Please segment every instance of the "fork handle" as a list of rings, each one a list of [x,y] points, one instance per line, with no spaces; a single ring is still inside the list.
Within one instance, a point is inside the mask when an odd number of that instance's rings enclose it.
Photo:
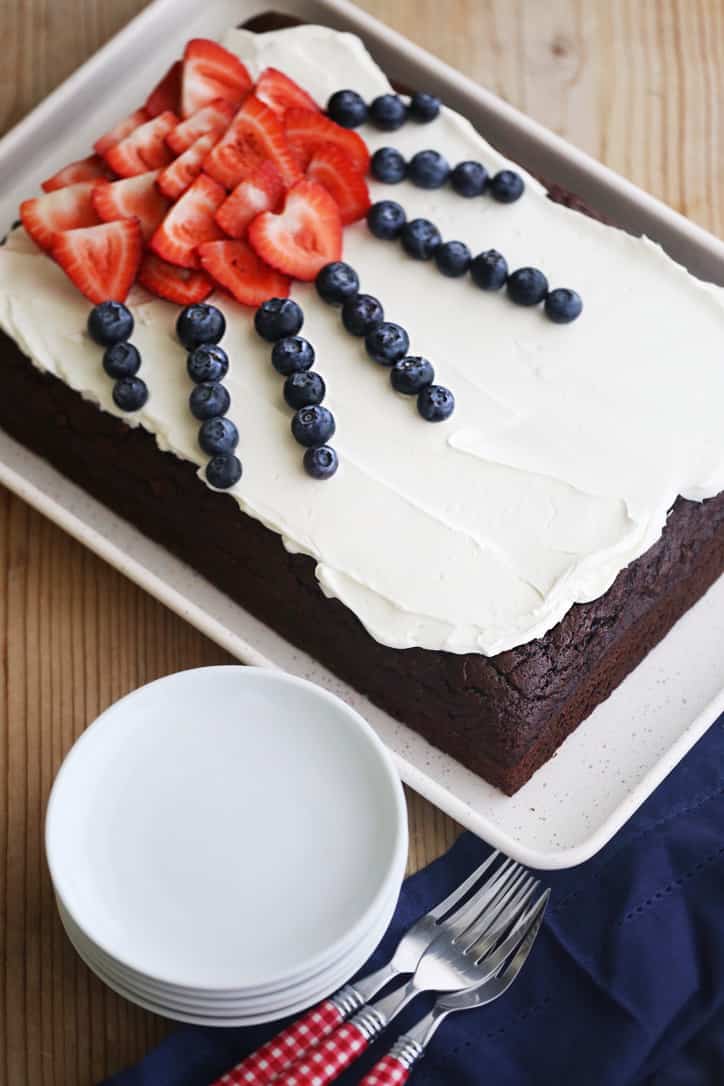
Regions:
[[[274,1086],[327,1086],[363,1054],[379,1031],[372,1033],[356,1020],[363,1016],[355,1016],[355,1019],[342,1025],[329,1037],[309,1050],[304,1058],[297,1061],[280,1076],[274,1079]]]
[[[424,1054],[424,1048],[420,1043],[406,1035],[402,1035],[385,1056],[380,1059],[361,1081],[360,1086],[401,1086],[409,1077],[413,1067]]]

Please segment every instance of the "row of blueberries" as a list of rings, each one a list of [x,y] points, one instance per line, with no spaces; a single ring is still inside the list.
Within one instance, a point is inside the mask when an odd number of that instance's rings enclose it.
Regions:
[[[327,105],[327,113],[331,120],[343,127],[350,129],[356,128],[367,122],[384,131],[394,131],[403,126],[408,119],[420,123],[428,123],[438,116],[440,109],[440,100],[432,94],[421,92],[413,93],[408,106],[397,94],[389,93],[378,96],[368,105],[359,93],[349,89],[336,91],[329,99]]]
[[[518,200],[525,190],[522,177],[514,171],[507,169],[501,170],[491,177],[483,164],[476,161],[464,161],[451,168],[449,162],[440,152],[430,149],[417,152],[409,161],[395,148],[386,146],[375,151],[371,158],[370,169],[373,177],[382,183],[395,184],[407,179],[420,188],[428,190],[440,189],[447,181],[458,195],[469,199],[489,193],[498,203],[510,204]]]
[[[127,307],[117,302],[109,301],[96,305],[90,312],[87,323],[88,333],[95,342],[104,347],[103,369],[114,381],[112,393],[114,402],[119,409],[128,412],[138,411],[147,402],[149,393],[146,383],[137,375],[141,365],[141,357],[139,351],[129,340],[134,328],[134,319]]]

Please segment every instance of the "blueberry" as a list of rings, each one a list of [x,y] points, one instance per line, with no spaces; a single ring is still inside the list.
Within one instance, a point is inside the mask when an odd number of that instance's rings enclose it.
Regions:
[[[479,253],[472,261],[470,267],[470,274],[473,281],[479,288],[488,291],[500,290],[508,279],[508,265],[504,257],[495,248]]]
[[[238,430],[232,421],[225,417],[216,417],[205,420],[199,430],[198,439],[201,449],[210,456],[215,456],[221,453],[232,453],[238,444],[239,437]]]
[[[256,331],[265,340],[272,342],[284,337],[296,335],[302,327],[304,318],[300,307],[293,299],[273,297],[267,300],[256,310],[254,321]]]
[[[409,338],[407,332],[400,326],[392,322],[383,322],[371,330],[365,337],[365,344],[368,355],[375,361],[383,365],[391,366],[405,356],[409,348]]]
[[[433,120],[438,116],[440,109],[440,99],[431,94],[423,92],[415,92],[411,98],[409,106],[409,116],[419,123],[427,123]]]
[[[115,382],[112,393],[113,399],[117,407],[126,412],[133,412],[140,409],[146,402],[149,394],[147,386],[143,380],[134,376],[120,378]]]
[[[238,458],[232,453],[221,453],[213,457],[208,463],[205,470],[206,477],[211,486],[218,489],[228,489],[237,483],[242,475],[242,465]]]
[[[357,92],[349,89],[343,89],[332,94],[327,103],[327,114],[334,122],[343,127],[352,129],[364,124],[367,119],[368,111],[365,101]]]
[[[202,383],[195,386],[190,393],[189,406],[194,417],[202,421],[225,415],[230,406],[231,400],[229,393],[225,386],[219,383]]]
[[[460,277],[466,273],[471,263],[471,253],[467,246],[459,241],[451,241],[439,245],[435,251],[434,258],[440,272],[447,277]]]
[[[333,415],[327,408],[319,405],[305,406],[297,411],[292,419],[291,426],[292,433],[296,441],[300,444],[307,447],[315,447],[323,445],[334,435],[336,427]]]
[[[323,445],[316,447],[308,448],[305,452],[303,458],[303,466],[308,475],[315,479],[324,480],[334,475],[338,467],[338,460],[336,452],[331,446]]]
[[[431,384],[426,386],[417,394],[417,410],[426,421],[433,422],[444,421],[452,415],[455,405],[454,395],[450,390],[440,385]]]
[[[177,335],[182,344],[190,351],[202,344],[216,344],[223,336],[226,326],[225,318],[219,309],[211,305],[202,303],[190,305],[184,308],[177,319],[176,328]]]
[[[108,376],[115,379],[134,376],[139,370],[141,363],[141,357],[136,347],[130,343],[122,341],[106,347],[103,357],[103,367]]]
[[[369,106],[369,119],[373,125],[384,131],[391,131],[399,129],[405,122],[407,118],[407,110],[401,99],[396,94],[385,94],[375,98]]]
[[[359,280],[357,274],[351,266],[341,261],[335,261],[324,266],[317,275],[315,284],[320,297],[326,302],[332,305],[341,306],[345,299],[357,293],[359,289]]]
[[[318,405],[323,401],[326,390],[324,379],[314,371],[294,373],[288,376],[284,383],[283,393],[286,403],[296,411],[307,406]]]
[[[490,193],[497,202],[508,204],[518,201],[524,190],[524,183],[522,177],[512,170],[502,170],[495,174],[490,181],[489,186]]]
[[[367,224],[370,231],[375,237],[384,240],[394,240],[399,236],[406,222],[406,215],[404,210],[396,201],[387,200],[373,203],[367,214]]]
[[[401,232],[402,246],[409,255],[420,260],[427,260],[432,257],[436,248],[441,244],[442,240],[440,233],[436,226],[428,220],[423,218],[417,218],[405,224]]]
[[[434,150],[424,150],[414,154],[408,165],[407,174],[410,181],[418,187],[428,190],[438,189],[443,186],[450,173],[450,167],[446,157]]]
[[[397,392],[407,395],[416,395],[425,387],[434,381],[434,369],[428,360],[420,356],[408,356],[397,362],[390,372],[391,385]]]
[[[582,299],[576,291],[566,288],[557,288],[547,294],[544,306],[545,312],[549,319],[558,324],[565,324],[574,321],[581,313],[583,306]]]
[[[545,276],[540,270],[530,267],[523,267],[511,273],[507,281],[507,294],[514,303],[524,306],[533,306],[543,301],[548,291],[548,282]]]
[[[349,333],[356,336],[364,336],[384,321],[384,310],[378,299],[371,295],[365,294],[359,294],[345,300],[342,309],[342,319],[344,326]]]
[[[292,336],[278,340],[274,345],[271,356],[272,363],[277,372],[284,376],[308,370],[312,367],[315,359],[315,351],[311,344],[301,336]]]
[[[391,147],[383,147],[375,151],[371,158],[370,169],[372,176],[378,181],[389,184],[395,184],[400,182],[405,178],[407,166],[404,156],[397,150]]]
[[[214,344],[203,344],[195,348],[187,357],[187,372],[192,381],[199,383],[217,382],[223,379],[228,370],[229,364],[228,357],[224,349]]]
[[[93,307],[90,312],[87,321],[87,330],[92,339],[97,343],[103,346],[108,346],[129,338],[133,331],[134,325],[134,319],[127,307],[121,303],[114,301],[105,301]]]
[[[472,198],[481,195],[485,190],[488,178],[487,170],[481,163],[474,161],[464,161],[457,164],[452,171],[450,177],[451,186],[457,194],[467,198]]]

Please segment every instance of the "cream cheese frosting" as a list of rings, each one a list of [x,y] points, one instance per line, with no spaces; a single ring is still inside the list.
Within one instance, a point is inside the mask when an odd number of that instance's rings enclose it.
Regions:
[[[449,422],[433,425],[420,420],[413,400],[392,393],[388,371],[367,359],[363,343],[344,332],[338,312],[320,301],[312,284],[295,284],[292,293],[305,311],[303,334],[313,343],[336,423],[340,471],[324,484],[305,477],[269,348],[253,331],[253,313],[222,295],[209,299],[225,311],[232,417],[239,428],[243,478],[231,491],[243,511],[279,534],[288,550],[312,556],[321,590],[349,606],[376,640],[393,647],[493,654],[542,636],[575,604],[601,597],[621,570],[658,540],[677,495],[699,500],[724,490],[724,292],[694,279],[654,245],[550,203],[540,185],[521,170],[527,184],[523,199],[506,207],[486,198],[464,200],[447,187],[434,192],[370,182],[372,199],[396,198],[409,214],[434,220],[446,240],[463,239],[474,252],[497,247],[511,266],[538,265],[554,286],[572,286],[584,297],[584,311],[577,323],[563,328],[547,321],[539,308],[527,310],[406,257],[399,245],[375,240],[362,222],[344,229],[344,258],[359,272],[362,290],[380,297],[388,318],[409,330],[412,352],[431,359],[439,382],[453,388],[458,406]],[[128,417],[115,408],[99,350],[84,331],[90,304],[20,230],[0,250],[0,324],[37,366],[52,373],[105,410],[152,431],[160,448],[203,466],[195,422],[189,411],[185,353],[173,334],[178,308],[134,288],[130,300],[150,398],[141,412]],[[308,25],[261,35],[234,29],[224,41],[256,75],[270,64],[294,77],[323,105],[334,90],[350,86],[368,99],[389,89],[388,81],[356,37]],[[509,165],[462,117],[445,108],[435,122],[390,133],[359,129],[371,149],[392,144],[408,156],[429,146],[441,151],[451,163],[478,158],[492,172]]]

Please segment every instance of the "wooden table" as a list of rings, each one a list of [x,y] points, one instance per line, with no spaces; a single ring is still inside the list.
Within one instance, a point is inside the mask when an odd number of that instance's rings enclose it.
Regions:
[[[177,669],[227,661],[222,651],[6,491],[0,490],[0,614],[2,687],[0,749],[0,1086],[87,1086],[139,1057],[165,1033],[167,1024],[112,995],[79,962],[60,931],[44,864],[41,827],[47,794],[60,760],[85,725],[113,700],[138,685]],[[724,0],[452,0],[441,20],[438,0],[363,0],[362,6],[714,232],[724,234],[724,116]],[[0,130],[13,124],[145,4],[139,0],[0,0],[5,63],[0,78]],[[456,825],[417,796],[410,794],[411,870],[432,859],[455,838]]]

